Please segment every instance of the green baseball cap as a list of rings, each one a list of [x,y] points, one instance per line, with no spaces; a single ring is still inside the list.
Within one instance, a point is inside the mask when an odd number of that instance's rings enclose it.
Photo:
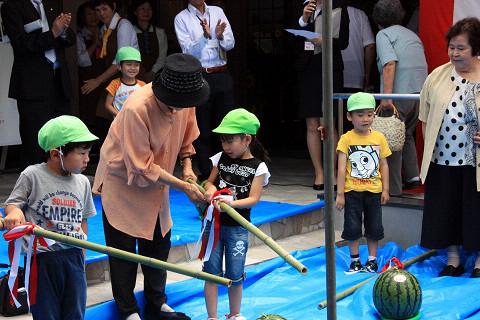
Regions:
[[[141,56],[140,51],[132,47],[123,47],[118,50],[115,58],[118,63],[119,63],[123,61],[136,61],[141,62]]]
[[[369,93],[359,92],[350,96],[347,101],[347,111],[350,112],[356,110],[367,109],[371,109],[375,110],[376,103],[373,95]]]
[[[50,120],[42,126],[38,133],[38,142],[41,148],[47,152],[52,149],[54,149],[64,145],[70,142],[86,142],[96,140],[99,138],[92,134],[81,120],[76,117],[63,115]]]
[[[257,117],[252,113],[242,108],[238,108],[229,112],[223,119],[220,125],[212,131],[216,133],[229,134],[235,134],[242,133],[255,135],[260,127],[260,123]]]

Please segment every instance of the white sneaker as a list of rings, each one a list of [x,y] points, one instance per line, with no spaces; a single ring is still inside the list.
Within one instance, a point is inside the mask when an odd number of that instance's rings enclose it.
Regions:
[[[166,312],[175,312],[172,308],[165,303],[161,306],[161,311]]]
[[[231,316],[231,318],[229,314],[227,314],[226,317],[227,320],[229,319],[236,320],[246,320],[246,318],[240,314],[234,315],[236,316]]]
[[[128,320],[141,320],[141,319],[138,313],[135,313],[130,315],[125,319]]]

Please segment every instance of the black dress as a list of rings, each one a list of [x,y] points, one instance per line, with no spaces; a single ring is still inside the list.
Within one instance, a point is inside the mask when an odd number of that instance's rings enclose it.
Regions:
[[[310,51],[304,50],[305,40],[303,37],[295,37],[294,42],[294,49],[297,56],[294,66],[297,76],[299,99],[299,115],[302,118],[317,117],[323,117],[322,106],[322,53],[314,54],[314,51]],[[347,49],[349,36],[349,19],[346,2],[342,1],[333,1],[332,9],[341,8],[341,15],[338,38],[332,38],[333,52],[333,92],[341,92],[343,85],[343,62],[341,54],[341,50]],[[315,23],[308,23],[306,27],[301,27],[298,20],[301,16],[305,5],[303,0],[301,0],[297,8],[297,12],[294,17],[293,28],[311,31],[315,31]],[[316,18],[317,23],[321,23],[321,12]],[[334,116],[338,117],[338,109],[334,107]],[[336,27],[332,25],[332,30]]]

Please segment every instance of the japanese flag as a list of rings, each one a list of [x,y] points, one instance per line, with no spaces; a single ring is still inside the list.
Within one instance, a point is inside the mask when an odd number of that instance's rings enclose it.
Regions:
[[[420,0],[420,7],[419,35],[425,47],[425,53],[428,65],[429,73],[437,67],[449,61],[447,53],[447,45],[445,36],[449,28],[459,20],[468,17],[476,17],[480,19],[480,0]]]

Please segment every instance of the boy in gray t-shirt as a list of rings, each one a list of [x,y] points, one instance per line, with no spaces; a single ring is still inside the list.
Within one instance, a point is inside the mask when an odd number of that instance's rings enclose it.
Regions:
[[[27,167],[20,175],[12,192],[6,202],[4,224],[0,223],[0,230],[9,229],[29,221],[47,230],[85,240],[87,239],[87,218],[96,215],[89,181],[85,176],[80,174],[86,167],[89,160],[89,153],[94,140],[99,139],[92,134],[81,120],[72,116],[60,116],[49,121],[41,128],[38,134],[39,146],[47,152],[47,162]],[[48,247],[37,245],[37,278],[38,276],[36,302],[31,308],[33,319],[84,319],[86,304],[86,280],[84,268],[85,255],[82,250],[58,242]],[[27,240],[23,240],[22,251],[26,252]]]

